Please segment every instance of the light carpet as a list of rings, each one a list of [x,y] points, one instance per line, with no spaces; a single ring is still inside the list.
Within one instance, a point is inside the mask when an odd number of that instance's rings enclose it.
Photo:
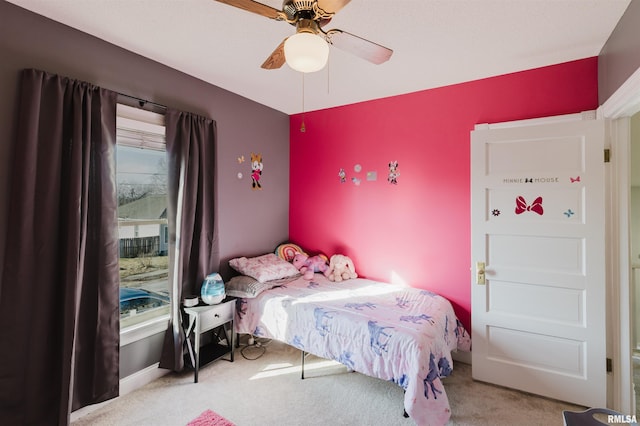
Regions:
[[[218,360],[199,370],[199,383],[193,383],[193,374],[188,372],[169,374],[76,420],[72,425],[77,426],[92,425],[116,426],[135,425],[174,426],[187,424],[209,408],[238,426],[271,425],[369,425],[402,426],[415,424],[412,420],[403,417],[403,390],[393,383],[349,372],[342,365],[314,357],[307,358],[305,365],[305,380],[300,380],[300,351],[278,342],[267,342],[265,354],[256,360],[249,360],[242,357],[238,348],[235,362]],[[471,366],[457,362],[452,375],[443,381],[453,411],[449,425],[545,425],[562,425],[562,410],[580,411],[585,408],[474,381],[471,377]],[[251,358],[257,355],[260,348],[245,348],[244,354]]]

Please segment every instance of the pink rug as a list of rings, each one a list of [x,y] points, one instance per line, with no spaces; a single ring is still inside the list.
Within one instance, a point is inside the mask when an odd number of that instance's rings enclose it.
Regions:
[[[187,426],[235,426],[235,424],[221,416],[211,410],[206,410],[198,417],[190,422],[189,422]]]

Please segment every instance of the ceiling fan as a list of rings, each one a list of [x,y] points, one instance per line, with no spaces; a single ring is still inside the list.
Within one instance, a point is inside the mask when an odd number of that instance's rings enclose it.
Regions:
[[[261,67],[265,69],[279,69],[285,62],[295,70],[303,72],[313,72],[322,69],[326,63],[331,45],[375,64],[380,64],[388,60],[394,51],[381,45],[338,29],[324,30],[323,27],[329,23],[334,15],[350,2],[350,0],[284,0],[282,10],[278,10],[267,5],[251,0],[215,0],[271,19],[285,22],[296,26],[296,34],[286,38],[280,44],[265,61]]]

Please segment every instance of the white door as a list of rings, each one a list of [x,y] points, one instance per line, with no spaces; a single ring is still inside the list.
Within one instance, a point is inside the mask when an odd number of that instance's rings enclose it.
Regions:
[[[596,407],[606,407],[605,264],[604,124],[602,120],[583,120],[575,119],[548,124],[502,125],[477,126],[471,135],[472,254],[472,372],[475,379],[582,405]],[[477,262],[485,262],[485,284],[479,275]]]

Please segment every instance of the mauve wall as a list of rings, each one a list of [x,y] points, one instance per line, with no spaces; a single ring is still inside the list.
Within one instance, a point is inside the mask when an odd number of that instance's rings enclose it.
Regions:
[[[0,117],[0,268],[4,257],[8,198],[11,148],[15,133],[15,127],[19,73],[22,68],[35,68],[89,82],[109,89],[216,119],[218,131],[218,205],[220,253],[223,259],[222,272],[229,271],[225,260],[239,254],[251,254],[269,251],[288,236],[289,136],[289,119],[287,115],[212,85],[20,8],[0,0]],[[248,161],[251,152],[261,152],[264,158],[263,191],[252,191],[249,178],[250,170],[249,161],[238,165],[237,158],[243,154]],[[243,172],[244,177],[241,181],[237,177],[238,172]]]
[[[438,292],[451,300],[460,319],[466,327],[470,327],[470,132],[476,123],[491,123],[572,113],[597,108],[597,57],[563,64],[342,107],[305,113],[306,132],[300,133],[301,115],[291,116],[290,143],[290,239],[311,251],[346,254],[353,259],[357,270],[362,276],[388,281],[401,280],[413,286]],[[397,160],[399,164],[397,186],[387,182],[388,163]],[[341,183],[338,174],[342,167],[346,173],[346,183]],[[377,172],[377,181],[367,180],[370,172]],[[356,165],[362,166],[360,173],[353,170]],[[358,186],[352,178],[361,180]]]
[[[599,100],[601,105],[635,72],[640,68],[640,0],[632,0],[624,14],[601,51],[599,57],[598,77],[599,83]]]

